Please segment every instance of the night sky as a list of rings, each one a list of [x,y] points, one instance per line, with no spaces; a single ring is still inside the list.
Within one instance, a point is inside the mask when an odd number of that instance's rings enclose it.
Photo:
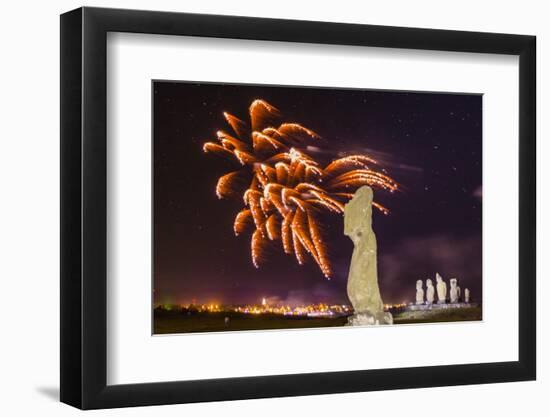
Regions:
[[[311,258],[301,267],[292,256],[284,254],[278,241],[269,251],[265,261],[258,270],[251,263],[249,233],[236,237],[233,232],[233,218],[243,207],[243,200],[219,200],[215,194],[216,182],[220,176],[236,168],[234,164],[202,151],[203,142],[216,140],[216,130],[232,131],[221,114],[226,111],[248,122],[248,107],[254,99],[261,98],[278,108],[284,122],[297,122],[321,135],[326,152],[320,157],[331,158],[339,152],[366,153],[378,159],[389,175],[400,183],[402,191],[394,194],[375,190],[375,198],[392,211],[387,217],[374,209],[373,227],[377,237],[379,282],[384,303],[395,303],[414,300],[416,279],[433,278],[438,271],[446,281],[456,276],[461,287],[470,289],[473,301],[481,301],[482,281],[481,217],[482,149],[482,99],[480,95],[416,93],[364,90],[256,86],[155,81],[153,85],[154,205],[154,277],[155,303],[215,302],[229,304],[258,303],[262,298],[292,304],[315,302],[347,303],[346,280],[353,247],[351,240],[343,235],[343,215],[325,216],[323,226],[335,275],[328,282]]]

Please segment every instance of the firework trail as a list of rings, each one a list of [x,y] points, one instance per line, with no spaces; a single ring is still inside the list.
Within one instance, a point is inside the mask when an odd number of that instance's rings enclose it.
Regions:
[[[248,185],[242,196],[245,207],[237,214],[234,223],[234,231],[236,235],[252,230],[251,241],[251,255],[253,264],[258,268],[270,241],[280,241],[284,252],[295,257],[299,264],[304,264],[308,255],[315,261],[326,278],[330,279],[332,271],[327,252],[327,246],[323,239],[320,228],[319,215],[323,213],[342,214],[346,203],[351,199],[358,188],[365,185],[393,192],[398,189],[398,184],[388,176],[372,168],[378,162],[369,156],[361,154],[345,156],[334,160],[324,167],[309,154],[309,150],[318,149],[322,145],[320,135],[297,123],[283,123],[274,128],[281,115],[278,109],[263,100],[254,100],[249,108],[250,124],[224,111],[224,117],[231,128],[232,134],[221,130],[217,132],[217,142],[206,142],[202,150],[237,161],[241,168],[220,177],[215,190],[218,198],[233,198],[240,194],[240,185],[244,180]],[[388,209],[374,201],[373,206],[385,214],[389,214]]]

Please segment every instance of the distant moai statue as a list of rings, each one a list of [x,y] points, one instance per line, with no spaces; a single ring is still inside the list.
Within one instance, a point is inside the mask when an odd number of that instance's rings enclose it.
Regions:
[[[465,303],[469,303],[470,301],[470,291],[467,287],[464,291],[464,301]]]
[[[452,278],[451,280],[450,278],[450,300],[451,304],[458,303],[459,300],[460,290],[457,284],[457,280],[456,278]]]
[[[443,279],[439,273],[436,273],[436,283],[438,299],[438,304],[445,304],[446,302],[447,290],[447,286]]]
[[[435,293],[435,289],[434,287],[431,279],[427,279],[426,282],[426,301],[428,305],[432,305],[434,303]]]
[[[424,298],[423,281],[421,280],[417,280],[416,285],[416,304],[419,305],[424,304]]]

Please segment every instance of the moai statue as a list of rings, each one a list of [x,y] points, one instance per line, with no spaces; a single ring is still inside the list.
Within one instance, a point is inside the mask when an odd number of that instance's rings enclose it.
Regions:
[[[426,301],[428,305],[432,305],[434,303],[435,293],[435,289],[434,287],[431,279],[427,279],[426,282]]]
[[[450,278],[450,303],[455,304],[453,303],[458,303],[459,295],[459,288],[457,285],[457,280],[456,278],[452,278],[451,280]]]
[[[421,305],[424,304],[424,295],[423,284],[422,280],[417,280],[416,285],[416,303],[417,305]]]
[[[465,303],[469,303],[470,301],[470,291],[467,287],[464,291],[464,301]]]
[[[447,290],[447,286],[443,279],[439,273],[436,273],[436,284],[438,299],[438,304],[445,304],[446,302]]]
[[[393,324],[393,318],[390,312],[385,312],[378,284],[377,265],[377,246],[376,237],[372,225],[372,212],[373,190],[367,186],[363,186],[356,191],[353,198],[345,205],[344,214],[344,234],[352,240],[354,247],[348,276],[347,293],[354,310],[354,314],[348,318],[348,325],[374,325]]]

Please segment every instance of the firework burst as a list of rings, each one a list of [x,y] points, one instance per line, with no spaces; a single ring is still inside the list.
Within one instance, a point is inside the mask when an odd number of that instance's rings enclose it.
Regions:
[[[327,246],[321,232],[319,217],[322,213],[342,214],[346,203],[352,198],[355,191],[364,185],[393,192],[398,189],[398,184],[388,176],[374,169],[378,162],[367,155],[360,154],[347,156],[333,160],[324,167],[309,154],[309,149],[317,149],[321,144],[321,136],[298,123],[284,123],[274,126],[281,116],[278,109],[263,100],[254,100],[249,108],[250,124],[226,112],[222,113],[233,132],[217,131],[217,142],[206,142],[202,150],[237,161],[241,168],[223,175],[217,182],[216,191],[218,198],[232,198],[239,194],[239,186],[244,180],[248,185],[242,196],[245,207],[235,216],[234,231],[237,236],[251,229],[251,255],[253,264],[258,267],[270,242],[279,241],[285,253],[294,256],[299,264],[303,264],[309,255],[316,263],[326,278],[330,278],[332,274],[331,264],[327,254]],[[374,201],[373,206],[387,215],[388,209]]]

